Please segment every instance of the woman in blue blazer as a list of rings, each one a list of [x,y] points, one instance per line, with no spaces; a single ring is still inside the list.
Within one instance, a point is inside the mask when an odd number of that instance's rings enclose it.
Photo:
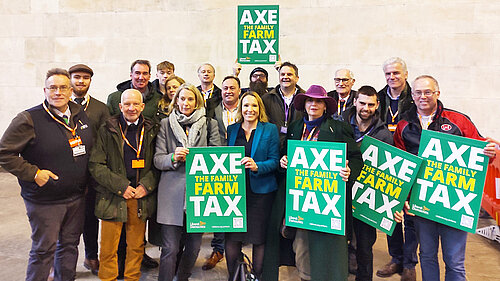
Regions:
[[[262,271],[265,241],[267,227],[277,187],[275,172],[279,164],[279,137],[277,127],[268,122],[263,103],[259,95],[254,92],[247,92],[241,98],[237,113],[236,123],[227,127],[228,146],[245,146],[245,156],[241,161],[245,166],[246,173],[247,213],[247,232],[235,233],[226,233],[225,242],[226,259],[229,276],[229,280],[232,280],[241,254],[242,243],[248,243],[253,245],[252,252],[252,261],[255,273],[259,279]]]

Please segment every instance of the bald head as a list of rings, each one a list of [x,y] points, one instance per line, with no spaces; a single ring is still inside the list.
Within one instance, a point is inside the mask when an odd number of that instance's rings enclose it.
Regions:
[[[145,106],[143,102],[143,98],[141,92],[135,89],[127,89],[122,93],[121,97],[121,101],[119,105],[121,111],[125,119],[130,122],[135,122],[140,116]]]

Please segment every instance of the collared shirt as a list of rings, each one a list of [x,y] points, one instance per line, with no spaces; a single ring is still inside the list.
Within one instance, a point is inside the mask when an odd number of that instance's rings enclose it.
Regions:
[[[67,117],[69,121],[71,114],[71,112],[68,105],[67,108],[65,112],[62,112],[55,108],[52,108],[52,109],[59,117],[63,118],[63,116],[67,116]]]
[[[215,87],[214,86],[213,84],[212,87],[206,91],[204,93],[202,90],[202,94],[205,100],[205,101],[210,98],[213,92]]]
[[[127,126],[131,126],[129,125],[133,124],[137,126],[139,122],[139,118],[140,119],[139,117],[135,122],[130,122],[124,118],[127,124]]]
[[[294,96],[297,94],[298,90],[298,88],[295,89],[295,93],[291,96],[289,97],[285,97],[281,89],[281,86],[279,89],[280,94],[284,101],[287,106],[288,107],[289,107],[292,101]]]
[[[223,102],[222,105],[222,116],[224,125],[226,128],[230,125],[235,123],[237,112],[238,107],[235,107],[233,110],[227,109]]]
[[[87,104],[90,98],[90,96],[87,92],[84,97],[82,98],[84,98],[84,102],[81,104],[79,105],[82,105]],[[76,98],[78,98],[74,95],[72,95],[70,99],[74,102],[78,104],[80,104],[75,101]]]

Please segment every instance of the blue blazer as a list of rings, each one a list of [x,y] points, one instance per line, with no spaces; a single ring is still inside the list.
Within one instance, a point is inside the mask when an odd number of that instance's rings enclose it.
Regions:
[[[254,135],[250,157],[254,160],[258,167],[258,171],[256,172],[249,171],[250,179],[250,187],[253,192],[262,194],[271,192],[277,190],[277,183],[275,173],[279,165],[279,136],[277,128],[274,124],[258,122]],[[236,123],[227,127],[228,146],[234,146],[241,124],[242,123]]]

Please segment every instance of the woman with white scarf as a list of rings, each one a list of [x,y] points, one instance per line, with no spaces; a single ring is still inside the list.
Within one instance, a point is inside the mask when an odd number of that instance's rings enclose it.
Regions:
[[[185,205],[186,195],[185,159],[190,147],[220,146],[221,142],[216,120],[205,118],[204,98],[195,86],[185,83],[178,88],[169,107],[169,116],[161,120],[161,128],[156,140],[156,152],[154,158],[154,163],[157,168],[162,171],[158,189],[158,199],[157,220],[161,225],[162,247],[160,261],[159,276],[158,280],[172,280],[177,275],[177,281],[188,280],[198,255],[202,240],[202,233],[186,233]],[[180,256],[176,275],[177,255],[182,244],[184,250]]]

